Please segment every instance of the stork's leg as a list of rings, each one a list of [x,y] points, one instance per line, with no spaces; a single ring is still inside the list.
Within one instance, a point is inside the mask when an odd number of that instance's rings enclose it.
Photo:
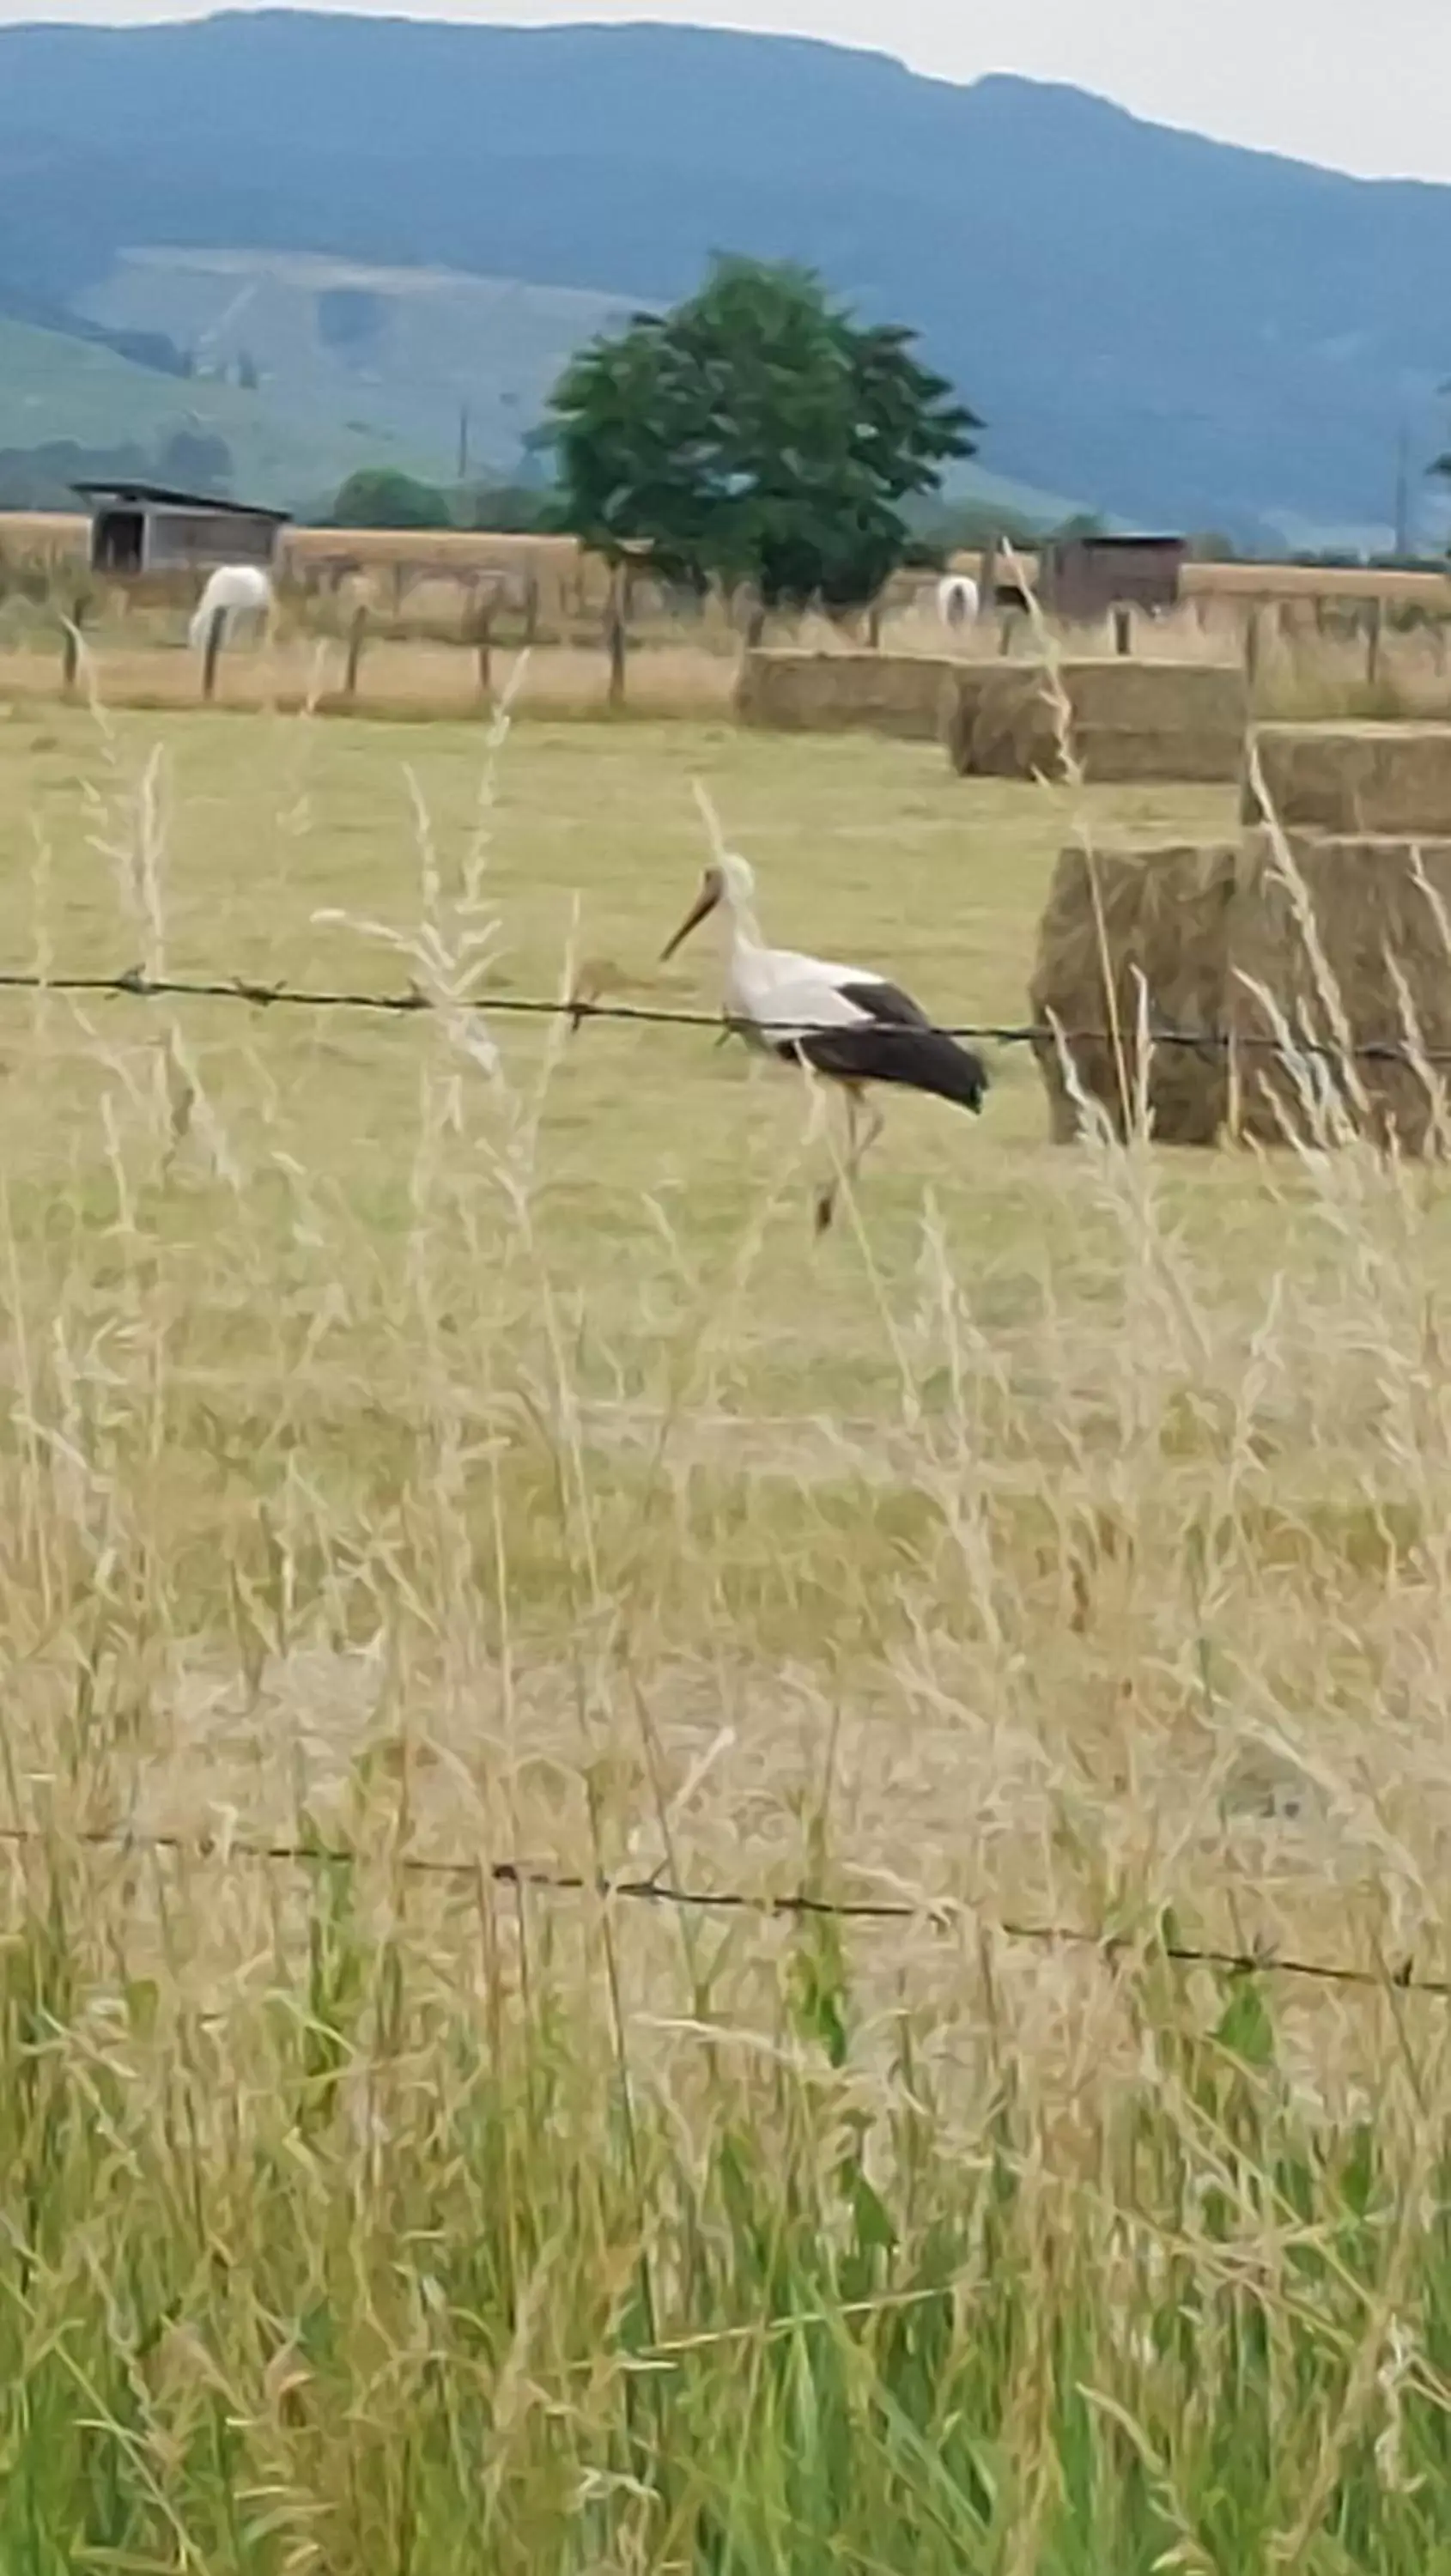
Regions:
[[[852,1147],[847,1166],[847,1178],[854,1184],[867,1154],[882,1135],[885,1125],[884,1116],[873,1100],[867,1098],[865,1105],[866,1123],[864,1132],[854,1132]]]
[[[842,1084],[841,1093],[845,1103],[847,1128],[846,1151],[836,1174],[818,1193],[815,1211],[815,1230],[819,1234],[829,1229],[833,1221],[840,1188],[843,1181],[849,1183],[854,1179],[864,1148],[858,1142],[861,1096],[855,1085]]]

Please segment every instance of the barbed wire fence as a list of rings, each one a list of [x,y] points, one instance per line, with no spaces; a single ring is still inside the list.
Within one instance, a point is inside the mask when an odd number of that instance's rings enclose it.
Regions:
[[[402,1853],[390,1864],[407,1876],[550,1899],[587,1896],[595,1901],[792,1923],[820,1920],[863,1927],[920,1926],[943,1932],[966,1928],[1013,1945],[1096,1953],[1109,1965],[1137,1956],[1237,1977],[1279,1977],[1347,1990],[1451,1999],[1451,1977],[1418,1974],[1413,1959],[1373,1967],[1298,1957],[1267,1946],[1242,1949],[1191,1943],[1158,1929],[1137,1935],[1072,1924],[989,1919],[977,1909],[950,1898],[834,1899],[807,1892],[769,1893],[728,1887],[676,1885],[665,1878],[587,1874],[525,1863]],[[0,968],[0,994],[237,1003],[261,1013],[276,1009],[415,1019],[444,1007],[416,984],[400,990],[303,986],[245,976],[156,976],[134,966],[122,972],[59,973]],[[1069,1030],[1050,1023],[965,1021],[927,1024],[934,1035],[1006,1048],[1120,1044],[1128,1033],[1137,1044],[1215,1052],[1247,1048],[1277,1056],[1392,1062],[1418,1067],[1451,1064],[1451,1052],[1386,1041],[1348,1045],[1264,1034],[1140,1025],[1131,1030]],[[165,1857],[216,1867],[359,1868],[371,1857],[354,1847],[317,1841],[89,1829],[65,1832],[0,1822],[0,1847],[56,1853],[68,1846],[130,1858]],[[493,992],[472,997],[467,1006],[482,1015],[569,1022],[576,1031],[587,1022],[748,1034],[720,1012],[565,994],[554,998]],[[806,1042],[816,1031],[799,1023],[754,1023],[751,1035]]]
[[[417,984],[398,990],[301,986],[238,975],[199,977],[153,976],[136,966],[119,973],[42,973],[36,970],[0,969],[0,993],[237,1003],[261,1012],[271,1009],[334,1011],[389,1017],[427,1016],[443,1006]],[[1116,1029],[1076,1029],[1045,1022],[954,1021],[910,1024],[914,1033],[1011,1048],[1138,1044],[1210,1052],[1255,1051],[1291,1061],[1297,1057],[1451,1067],[1451,1050],[1392,1040],[1346,1043],[1275,1034],[1128,1023]],[[795,1021],[742,1023],[715,1011],[564,995],[551,997],[490,993],[469,997],[466,1007],[482,1016],[567,1020],[577,1029],[588,1022],[689,1029],[805,1043],[817,1035],[840,1035],[840,1030]]]
[[[282,1838],[213,1837],[110,1829],[56,1829],[0,1824],[0,1846],[62,1853],[68,1846],[130,1859],[169,1858],[212,1867],[241,1866],[353,1870],[369,1864],[392,1867],[407,1877],[442,1881],[474,1893],[482,1886],[521,1897],[574,1898],[684,1912],[742,1916],[788,1924],[818,1921],[861,1927],[919,1926],[945,1934],[958,1930],[989,1935],[1007,1944],[1095,1953],[1109,1966],[1137,1958],[1242,1977],[1279,1977],[1362,1991],[1416,1995],[1451,2001],[1451,1979],[1418,1973],[1413,1958],[1374,1967],[1308,1959],[1267,1946],[1238,1949],[1185,1941],[1159,1924],[1134,1933],[1055,1922],[1030,1922],[986,1916],[979,1908],[953,1898],[835,1899],[804,1891],[781,1893],[675,1883],[660,1875],[642,1877],[552,1869],[548,1865],[402,1852],[381,1858],[345,1844]]]

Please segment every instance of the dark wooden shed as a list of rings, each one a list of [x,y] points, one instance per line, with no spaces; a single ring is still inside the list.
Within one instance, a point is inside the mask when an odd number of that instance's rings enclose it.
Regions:
[[[130,482],[82,482],[73,487],[91,509],[90,565],[97,574],[120,579],[162,574],[208,573],[221,566],[247,563],[270,571],[275,561],[282,529],[288,524],[288,513],[211,496],[189,494],[152,483]]]
[[[1038,588],[1044,610],[1069,623],[1091,623],[1107,617],[1115,606],[1127,606],[1143,611],[1171,609],[1179,603],[1182,571],[1190,552],[1188,540],[1178,536],[1118,535],[1057,539],[1044,547],[1040,561]]]

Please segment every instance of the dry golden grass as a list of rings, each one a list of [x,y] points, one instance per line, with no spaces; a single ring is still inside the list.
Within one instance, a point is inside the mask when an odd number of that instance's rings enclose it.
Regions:
[[[59,563],[70,559],[83,560],[88,550],[90,519],[80,514],[34,511],[6,510],[0,513],[0,558],[42,557]]]
[[[501,649],[491,656],[490,698],[481,691],[477,652],[469,646],[370,637],[360,669],[358,702],[374,719],[486,720],[491,701],[509,687],[522,655]],[[219,711],[344,713],[345,641],[299,636],[266,651],[239,650],[222,657],[215,702]],[[727,715],[736,676],[733,661],[720,654],[680,645],[642,648],[630,657],[628,712],[646,717]],[[200,657],[171,647],[104,642],[89,646],[90,665],[109,705],[138,711],[201,710]],[[529,653],[519,703],[531,714],[598,716],[606,711],[610,673],[602,651],[546,646]],[[59,695],[60,653],[21,648],[0,656],[0,705],[17,710]]]
[[[984,1121],[903,1099],[837,1233],[814,1240],[810,1194],[831,1154],[797,1083],[697,1030],[509,1019],[500,999],[561,991],[572,954],[665,1001],[711,1001],[707,959],[651,967],[700,864],[696,777],[759,870],[767,931],[893,971],[941,1015],[1017,1016],[1053,859],[1072,827],[1161,840],[1229,828],[1232,797],[962,786],[929,750],[693,727],[523,721],[503,748],[473,719],[411,735],[353,720],[60,711],[15,701],[0,728],[0,860],[13,961],[426,988],[429,1018],[11,994],[0,1034],[0,1251],[8,1405],[0,1422],[0,1639],[7,1675],[3,1812],[41,1834],[0,1870],[1,2559],[6,2566],[596,2576],[607,2570],[1100,2576],[1104,2567],[1423,2576],[1447,2547],[1445,2006],[1403,1994],[1185,1975],[1165,1957],[1165,1927],[1379,1963],[1446,1964],[1451,1480],[1445,1182],[1364,1154],[1177,1158],[1135,1140],[1052,1150],[1030,1058],[1002,1050]],[[409,1871],[443,1856],[906,1903],[910,1919],[862,1928],[531,1896]],[[1004,1914],[1111,1927],[1118,1953],[1001,1939]],[[270,1837],[348,1839],[357,1864],[246,1857]],[[156,1831],[217,1838],[207,1859],[148,1850]]]
[[[926,1103],[896,1103],[856,1230],[813,1252],[798,1096],[694,1034],[589,1027],[568,1044],[500,1019],[501,1080],[486,1080],[446,1029],[16,1004],[1,1127],[26,1347],[92,1348],[117,1258],[149,1271],[143,1343],[165,1375],[166,1473],[143,1504],[181,1659],[222,1679],[242,1633],[209,1568],[220,1548],[250,1559],[304,1455],[308,1496],[292,1546],[364,1551],[364,1590],[327,1578],[295,1641],[338,1652],[383,1570],[370,1529],[400,1477],[424,1518],[403,1544],[413,1587],[449,1580],[427,1482],[443,1404],[459,1449],[456,1546],[505,1545],[535,1719],[504,1768],[526,1840],[576,1864],[590,1832],[637,1834],[634,1690],[661,1691],[661,1758],[690,1767],[726,1680],[735,1731],[681,1835],[700,1866],[787,1864],[820,1709],[840,1695],[841,1848],[854,1871],[1016,1905],[1084,1902],[1004,1783],[1067,1759],[1104,1801],[1094,1834],[1111,1837],[1123,1760],[1175,1839],[1229,1744],[1159,1667],[1225,1510],[1236,1530],[1222,1573],[1236,1659],[1267,1621],[1290,1695],[1271,1731],[1301,1742],[1290,1640],[1323,1586],[1370,1616],[1376,1523],[1341,1557],[1368,1504],[1359,1444],[1382,1396],[1352,1365],[1324,1380],[1325,1337],[1350,1332],[1346,1285],[1324,1259],[1342,1216],[1338,1181],[1322,1209],[1303,1175],[1228,1160],[1151,1170],[1052,1154],[1030,1060],[1007,1056],[982,1130]],[[475,910],[490,920],[488,990],[557,992],[571,935],[646,991],[690,998],[695,966],[654,987],[649,964],[698,862],[689,777],[703,767],[761,878],[777,935],[882,962],[946,1015],[1021,1014],[1036,914],[1073,806],[1027,789],[963,790],[931,755],[860,742],[788,746],[717,731],[524,727],[512,745]],[[434,730],[416,751],[362,725],[195,717],[164,732],[52,713],[33,739],[18,712],[3,730],[13,921],[40,853],[42,923],[16,937],[72,964],[124,966],[159,941],[170,969],[349,983],[420,973],[419,902],[459,939],[462,919],[419,866],[434,847],[442,885],[468,852],[484,741],[479,725]],[[598,1619],[632,1640],[625,1668],[589,1657],[615,1787],[591,1817],[566,1785],[577,1676],[554,1623]],[[1271,1313],[1276,1466],[1240,1527],[1239,1372]],[[1226,798],[1164,791],[1089,802],[1102,827],[1160,838],[1226,826]],[[1334,1931],[1312,1846],[1254,1912],[1302,1938]],[[1195,1839],[1174,1874],[1224,1932],[1243,1902]],[[1439,1242],[1439,1201],[1357,1170],[1396,1242],[1423,1222]],[[492,1836],[493,1755],[469,1798],[451,1735],[442,1818]],[[424,1622],[413,1692],[426,1733],[480,1704],[453,1701]],[[781,1657],[800,1678],[804,1734],[773,1759]],[[199,1800],[255,1806],[211,1747],[193,1775]],[[1304,1591],[1260,1590],[1280,1545],[1303,1557]],[[546,1499],[566,1440],[579,1502]],[[474,1098],[456,1147],[443,1111],[460,1084]],[[547,1778],[555,1833],[520,1783]],[[987,1804],[997,1823],[964,1842],[960,1819]],[[989,1734],[961,1725],[963,1705],[998,1711]],[[392,923],[391,948],[336,916]]]
[[[451,529],[429,530],[341,529],[291,527],[283,540],[283,569],[300,571],[312,562],[327,562],[345,556],[361,565],[391,565],[402,561],[410,566],[469,570],[537,566],[554,574],[577,571],[583,558],[577,541],[571,537]]]
[[[1182,580],[1185,599],[1211,602],[1282,601],[1293,603],[1382,601],[1387,604],[1421,608],[1434,617],[1451,615],[1451,576],[1439,572],[1368,566],[1331,567],[1267,563],[1203,563],[1187,564]]]

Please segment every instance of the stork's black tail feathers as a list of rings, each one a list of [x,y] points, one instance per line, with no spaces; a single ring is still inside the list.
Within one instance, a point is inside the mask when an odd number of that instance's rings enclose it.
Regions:
[[[902,1083],[981,1114],[990,1081],[985,1063],[976,1053],[941,1034],[891,1033],[882,1030],[878,1040],[884,1060],[900,1055],[900,1070],[885,1064],[873,1079]]]

